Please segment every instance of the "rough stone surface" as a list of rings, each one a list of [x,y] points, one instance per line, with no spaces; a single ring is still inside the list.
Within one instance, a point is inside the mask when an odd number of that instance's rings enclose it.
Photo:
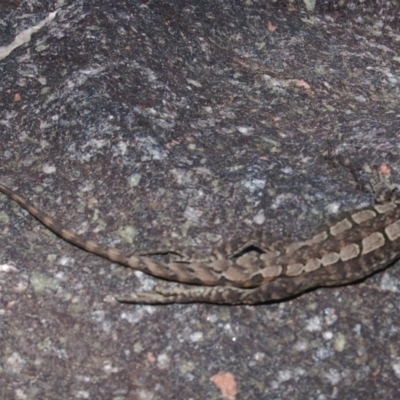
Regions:
[[[399,183],[400,55],[399,11],[397,2],[316,2],[315,13],[307,13],[303,2],[231,1],[31,1],[5,2],[0,27],[0,53],[20,32],[39,23],[58,8],[55,18],[0,61],[0,179],[73,230],[107,245],[136,250],[173,247],[206,255],[210,248],[256,229],[266,229],[275,238],[306,238],[329,216],[373,202],[366,186],[372,167],[387,163]],[[0,195],[0,398],[9,399],[272,399],[394,399],[400,396],[400,270],[395,266],[359,284],[337,289],[315,291],[287,302],[253,307],[226,307],[205,305],[139,306],[119,305],[111,294],[128,294],[135,290],[152,290],[155,280],[83,252],[54,236],[7,198]]]

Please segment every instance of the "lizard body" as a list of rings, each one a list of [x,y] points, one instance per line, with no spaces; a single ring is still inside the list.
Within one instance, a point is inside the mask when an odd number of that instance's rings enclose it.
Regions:
[[[204,302],[222,304],[254,304],[285,299],[314,288],[344,285],[364,278],[384,268],[400,257],[400,197],[392,191],[390,197],[381,201],[377,200],[372,206],[339,215],[334,221],[322,227],[308,240],[285,244],[277,242],[266,248],[253,241],[242,240],[240,245],[226,245],[229,250],[226,255],[216,250],[212,260],[204,261],[183,260],[165,263],[154,258],[143,255],[133,255],[115,248],[107,248],[64,228],[53,219],[6,186],[0,183],[0,191],[19,204],[41,223],[61,238],[74,245],[109,260],[156,277],[163,279],[196,286],[187,288],[179,287],[168,289],[158,289],[154,292],[146,293],[137,293],[129,297],[117,297],[117,301],[147,304],[158,304]],[[259,251],[242,252],[249,246],[256,247]]]

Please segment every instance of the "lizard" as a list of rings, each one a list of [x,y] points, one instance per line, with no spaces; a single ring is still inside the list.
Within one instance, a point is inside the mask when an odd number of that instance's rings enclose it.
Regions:
[[[340,214],[319,228],[312,237],[307,240],[285,243],[278,241],[268,246],[261,245],[256,234],[227,244],[221,248],[217,248],[207,260],[180,259],[169,262],[164,262],[148,255],[157,253],[132,254],[115,248],[103,246],[93,240],[87,240],[76,233],[64,228],[53,218],[41,211],[27,200],[0,182],[0,191],[25,209],[44,226],[69,243],[108,260],[162,279],[192,286],[182,286],[167,288],[156,288],[151,292],[135,293],[129,297],[115,296],[116,300],[122,303],[162,304],[199,302],[230,305],[255,304],[278,301],[294,297],[312,289],[321,287],[340,286],[361,280],[386,267],[400,257],[400,194],[386,183],[375,188],[375,203],[370,206]],[[255,249],[258,251],[246,251],[246,249]],[[168,253],[178,253],[172,250]]]

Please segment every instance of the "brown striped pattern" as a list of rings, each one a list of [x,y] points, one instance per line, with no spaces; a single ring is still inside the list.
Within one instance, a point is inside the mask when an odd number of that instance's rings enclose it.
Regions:
[[[200,302],[227,304],[252,304],[284,299],[317,287],[342,285],[364,278],[385,267],[400,257],[400,199],[393,194],[389,201],[341,215],[331,224],[323,227],[310,239],[286,244],[276,243],[270,244],[249,242],[247,247],[245,239],[241,241],[240,249],[235,249],[233,244],[229,243],[226,247],[228,255],[219,249],[214,252],[209,261],[192,261],[188,260],[165,263],[148,256],[131,255],[114,248],[106,248],[93,241],[84,239],[75,233],[62,227],[53,219],[40,211],[25,199],[0,183],[0,191],[18,203],[46,227],[65,240],[74,245],[112,261],[163,279],[196,286],[180,287],[172,289],[159,289],[151,293],[137,293],[128,298],[117,298],[123,302],[158,304]],[[243,251],[251,245],[261,251]]]

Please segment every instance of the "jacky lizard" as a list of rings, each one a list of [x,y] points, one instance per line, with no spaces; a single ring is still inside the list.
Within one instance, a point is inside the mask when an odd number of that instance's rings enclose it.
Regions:
[[[254,304],[285,299],[314,288],[342,285],[360,280],[384,268],[400,257],[400,195],[388,187],[376,194],[375,205],[336,216],[334,221],[322,227],[308,240],[286,244],[279,242],[272,243],[268,248],[252,241],[240,240],[241,245],[227,245],[228,255],[216,250],[209,261],[193,261],[184,259],[177,261],[165,263],[147,255],[132,255],[114,248],[104,247],[93,241],[85,239],[70,230],[65,229],[52,218],[39,210],[27,200],[0,183],[0,191],[18,203],[47,228],[69,243],[109,260],[156,277],[185,284],[198,285],[193,287],[156,288],[154,292],[134,294],[130,297],[115,297],[120,302],[151,304],[161,304],[201,302],[223,304]],[[259,251],[245,251],[252,248]]]

